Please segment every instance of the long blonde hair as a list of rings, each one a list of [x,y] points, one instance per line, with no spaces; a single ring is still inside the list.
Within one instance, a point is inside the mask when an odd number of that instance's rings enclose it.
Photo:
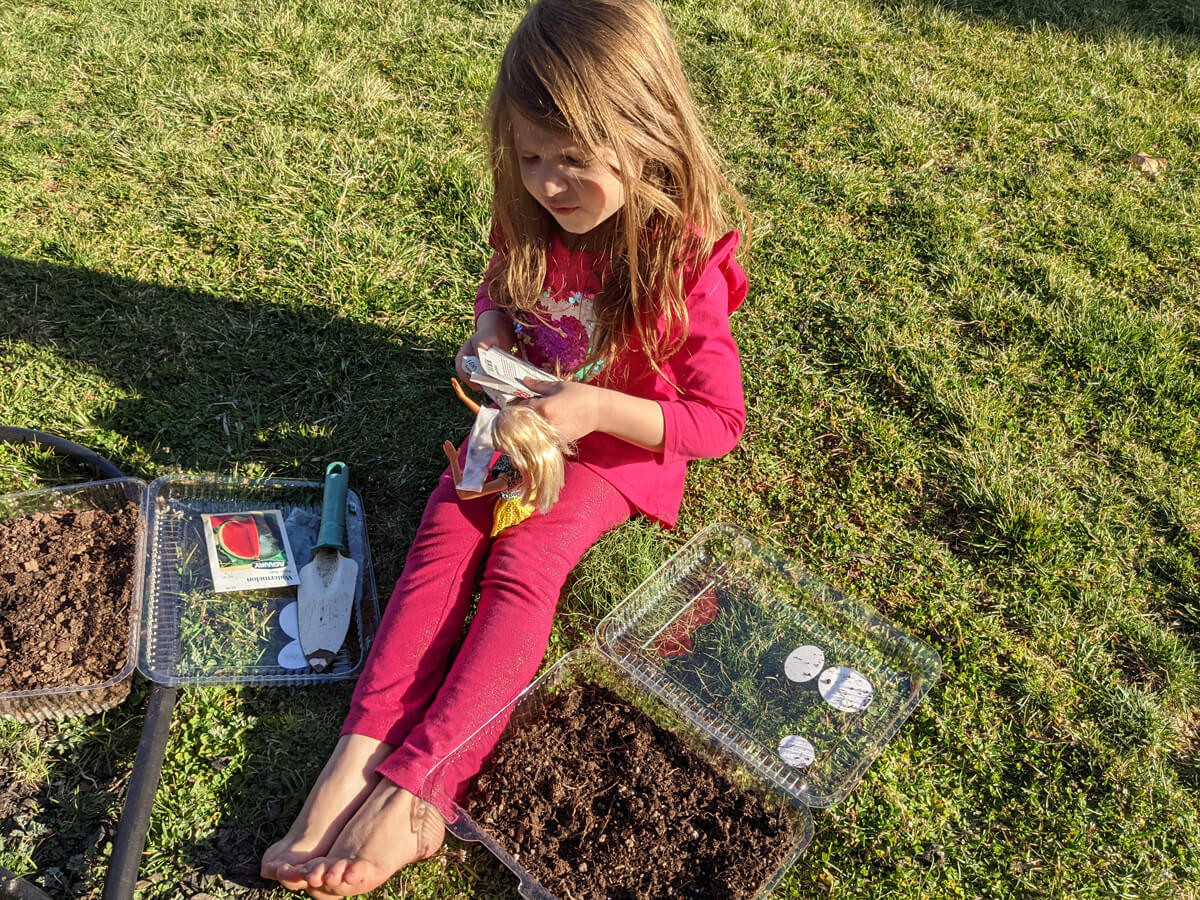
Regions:
[[[510,404],[501,407],[493,425],[492,438],[494,446],[507,456],[521,476],[521,499],[543,513],[548,512],[556,502],[565,483],[566,457],[575,453],[574,443],[565,440],[560,432],[534,409]],[[477,417],[481,408],[479,403],[467,396],[458,380],[452,377],[451,382],[453,389],[460,400]]]
[[[561,433],[534,409],[520,406],[503,407],[496,420],[493,434],[495,445],[505,453],[522,476],[522,499],[544,514],[556,503],[565,481],[566,463],[565,457],[574,452],[573,446],[563,440]]]
[[[704,265],[715,241],[732,223],[723,203],[728,198],[746,221],[746,205],[718,168],[716,156],[705,137],[665,19],[655,0],[540,0],[531,7],[508,42],[490,100],[488,117],[494,190],[492,215],[497,257],[486,278],[491,299],[509,312],[533,309],[546,277],[546,252],[556,223],[523,186],[510,122],[513,111],[540,127],[568,136],[589,156],[611,147],[626,200],[606,231],[609,266],[603,288],[593,301],[596,324],[585,367],[612,360],[637,338],[654,370],[685,341],[688,327],[682,265]]]

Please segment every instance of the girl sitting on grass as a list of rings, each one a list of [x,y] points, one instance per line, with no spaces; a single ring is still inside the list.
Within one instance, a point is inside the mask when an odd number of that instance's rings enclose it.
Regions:
[[[340,740],[287,835],[265,852],[261,874],[318,898],[371,891],[403,866],[435,853],[445,836],[442,815],[419,797],[432,767],[530,683],[543,659],[561,589],[571,570],[598,537],[637,513],[672,527],[680,504],[687,460],[728,454],[743,432],[745,415],[739,358],[728,317],[746,296],[746,277],[732,254],[740,241],[721,205],[727,198],[744,211],[740,199],[721,174],[705,139],[664,18],[654,0],[540,0],[528,11],[507,45],[488,109],[493,180],[493,255],[475,302],[476,329],[458,352],[458,377],[469,380],[461,361],[487,347],[514,348],[532,364],[564,374],[565,381],[527,383],[535,396],[526,402],[574,446],[557,503],[492,536],[492,500],[460,498],[453,465],[444,472],[430,499],[356,690]],[[460,762],[447,780],[460,788],[480,770],[486,747]],[[482,571],[478,607],[461,649],[450,659],[469,609],[475,578]]]

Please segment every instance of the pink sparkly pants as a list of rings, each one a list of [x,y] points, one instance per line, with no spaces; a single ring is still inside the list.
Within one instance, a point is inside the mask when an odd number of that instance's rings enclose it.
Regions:
[[[459,501],[448,468],[432,494],[356,688],[342,732],[366,735],[396,748],[375,771],[418,796],[430,769],[532,681],[544,657],[562,585],[585,551],[607,531],[631,517],[635,508],[606,481],[578,462],[570,460],[561,497],[547,514],[536,514],[490,538],[493,498]],[[439,797],[456,794],[480,770],[498,735],[473,745],[470,753],[458,758],[441,783]],[[478,611],[451,666],[450,659],[469,611],[476,577],[482,567]]]

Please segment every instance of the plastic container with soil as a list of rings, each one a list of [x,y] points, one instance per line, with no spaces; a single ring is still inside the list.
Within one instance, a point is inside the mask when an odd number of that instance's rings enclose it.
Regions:
[[[35,686],[0,691],[0,715],[27,723],[109,710],[127,698],[137,658],[137,634],[144,594],[138,566],[145,549],[146,523],[143,506],[147,484],[135,478],[120,478],[0,496],[0,641],[4,642],[4,660],[0,668]],[[32,665],[28,672],[18,672],[22,657]]]
[[[447,828],[460,839],[480,841],[517,875],[524,898],[547,898],[557,896],[526,865],[527,861],[549,879],[545,861],[532,860],[528,824],[521,819],[521,794],[556,793],[556,785],[545,781],[510,789],[507,797],[480,798],[475,792],[524,731],[546,719],[564,686],[578,682],[580,670],[614,687],[648,713],[645,721],[674,719],[672,731],[692,746],[702,741],[736,784],[773,798],[792,815],[778,820],[792,845],[769,877],[739,893],[709,892],[691,875],[663,891],[682,896],[765,896],[801,854],[812,835],[810,808],[828,806],[846,797],[940,675],[940,658],[928,645],[802,570],[795,561],[728,524],[703,529],[600,623],[593,643],[559,661],[437,766],[424,784],[421,794],[447,813]],[[569,848],[579,879],[560,895],[592,896],[595,871],[577,849],[627,839],[627,835],[577,830],[557,837],[557,846]],[[473,748],[490,745],[501,735],[492,760],[460,804],[449,795],[459,759]],[[679,799],[651,788],[638,810],[670,809]],[[574,761],[572,745],[543,746],[542,753],[562,756],[568,774]],[[686,832],[681,832],[671,856],[690,853]],[[595,896],[637,896],[610,885]],[[613,771],[615,781],[632,784],[627,772]],[[650,855],[638,863],[644,869],[660,864]],[[507,810],[503,818],[491,814],[501,804]],[[551,858],[549,868],[565,869]]]
[[[88,594],[82,608],[89,614],[119,601],[123,605],[119,627],[120,657],[103,677],[83,677],[60,684],[39,685],[36,678],[21,678],[38,686],[0,692],[0,716],[27,722],[102,712],[127,698],[134,668],[158,685],[312,685],[356,678],[378,627],[379,611],[362,501],[352,490],[347,503],[347,539],[351,557],[359,564],[351,620],[344,644],[333,663],[320,674],[308,669],[287,619],[295,614],[296,588],[214,593],[203,529],[203,514],[279,509],[284,517],[292,550],[299,563],[307,562],[319,528],[324,482],[287,479],[254,480],[172,474],[149,484],[131,477],[0,496],[0,525],[49,513],[112,512],[134,505],[137,525],[126,556],[127,599]],[[1,608],[0,636],[5,654],[37,644],[37,656],[69,653],[95,667],[98,629],[76,629],[72,645],[60,651],[53,647],[64,636],[51,620],[43,632],[13,640],[8,630],[14,611]],[[17,613],[25,612],[26,562],[44,570],[43,560],[16,559],[16,548],[7,545],[0,556],[0,578],[7,584]],[[80,556],[72,565],[75,575],[111,574],[104,562]],[[42,557],[62,551],[47,546]],[[112,633],[112,621],[102,626],[104,634]],[[5,575],[4,565],[22,570]]]
[[[333,662],[322,673],[314,673],[304,662],[296,641],[295,614],[296,586],[215,593],[208,557],[203,516],[273,509],[281,511],[298,571],[309,559],[318,534],[324,482],[287,479],[255,480],[172,474],[151,483],[147,499],[149,522],[146,609],[142,624],[140,670],[155,683],[176,686],[217,684],[301,686],[357,678],[378,627],[379,611],[362,502],[353,490],[348,495],[346,529],[350,557],[358,563],[351,621],[343,645]]]

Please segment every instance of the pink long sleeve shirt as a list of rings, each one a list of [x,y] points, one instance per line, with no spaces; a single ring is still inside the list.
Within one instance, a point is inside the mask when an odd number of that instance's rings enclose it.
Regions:
[[[718,240],[703,267],[684,266],[684,284],[689,320],[688,337],[681,347],[660,366],[666,378],[654,371],[636,339],[599,380],[605,387],[659,402],[664,418],[664,446],[661,452],[649,451],[602,432],[591,433],[577,441],[578,460],[613,485],[645,516],[673,528],[682,497],[687,462],[692,459],[721,457],[734,449],[744,429],[745,409],[739,353],[730,331],[729,316],[747,296],[747,279],[733,255],[741,236],[733,230]],[[521,350],[531,363],[549,371],[574,372],[585,356],[591,321],[591,299],[600,288],[597,254],[569,250],[556,238],[548,253],[546,287],[533,314],[520,315],[515,323]],[[488,295],[483,284],[475,300],[475,317],[496,307]]]

